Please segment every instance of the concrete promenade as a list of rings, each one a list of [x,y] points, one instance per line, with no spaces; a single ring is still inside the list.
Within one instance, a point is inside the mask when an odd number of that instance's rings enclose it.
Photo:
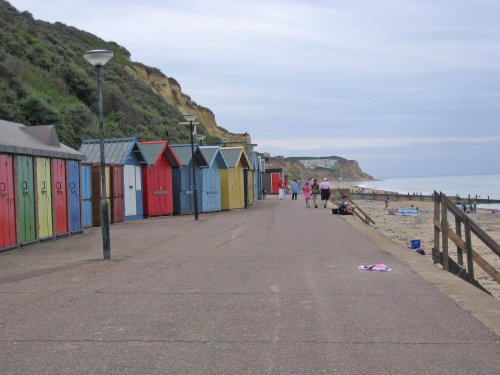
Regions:
[[[250,209],[202,215],[197,223],[192,216],[155,218],[111,225],[112,261],[102,261],[101,228],[86,230],[84,234],[38,244],[0,254],[0,374],[374,374],[500,374],[500,302],[433,265],[430,259],[416,254],[385,238],[353,217],[334,216],[328,208],[306,209],[303,199],[279,201],[272,195]],[[359,264],[385,263],[393,269],[389,272],[369,272],[357,270]]]

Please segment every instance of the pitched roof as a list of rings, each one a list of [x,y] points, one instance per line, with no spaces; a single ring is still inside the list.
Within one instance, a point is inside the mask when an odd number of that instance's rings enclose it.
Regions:
[[[171,146],[179,161],[181,162],[182,166],[186,166],[190,163],[192,158],[191,145],[189,144],[176,144]],[[205,167],[208,166],[208,163],[201,152],[198,145],[194,145],[194,149],[196,164],[201,167]]]
[[[221,168],[227,168],[227,163],[223,155],[220,150],[220,146],[199,146],[200,150],[203,155],[209,166],[213,164],[219,157],[221,164]]]
[[[248,168],[250,167],[250,163],[242,147],[221,147],[221,151],[227,163],[228,167],[233,168],[241,161],[244,167]]]
[[[166,157],[170,163],[172,167],[177,167],[182,165],[180,161],[167,141],[150,141],[146,142],[139,142],[139,146],[145,158],[147,165],[154,165],[163,153]]]
[[[130,138],[119,138],[105,139],[103,140],[104,148],[105,162],[108,164],[125,164],[129,156],[133,151],[137,156],[140,162],[144,162],[145,158],[137,144],[137,140],[134,136]],[[96,163],[100,162],[100,140],[84,140],[79,151],[86,155],[88,163]]]
[[[0,152],[38,156],[52,157],[81,160],[85,158],[83,154],[59,142],[55,126],[51,125],[26,126],[22,124],[0,120]]]

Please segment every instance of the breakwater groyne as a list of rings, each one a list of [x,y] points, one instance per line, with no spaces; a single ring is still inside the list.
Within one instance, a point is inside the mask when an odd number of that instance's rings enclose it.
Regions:
[[[457,204],[465,203],[466,204],[500,204],[500,199],[481,198],[476,196],[469,196],[465,197],[457,196],[448,196],[448,198]],[[433,195],[411,194],[387,193],[390,201],[396,201],[403,200],[416,201],[433,202]],[[355,200],[357,199],[372,200],[376,200],[383,201],[385,198],[385,193],[367,192],[362,193],[360,192],[350,192],[350,197]]]

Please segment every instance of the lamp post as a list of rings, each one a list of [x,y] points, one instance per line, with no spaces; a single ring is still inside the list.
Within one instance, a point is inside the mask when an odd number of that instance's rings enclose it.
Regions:
[[[100,152],[101,178],[101,184],[102,196],[101,203],[102,225],[103,255],[104,260],[109,260],[111,257],[110,238],[109,219],[109,209],[106,197],[106,184],[105,163],[105,159],[103,137],[103,110],[102,87],[100,72],[101,67],[105,65],[113,56],[113,52],[105,50],[91,50],[84,53],[83,57],[96,68],[97,91],[98,97],[98,108],[99,130]]]
[[[192,180],[193,184],[192,189],[194,212],[195,220],[198,220],[198,205],[197,192],[195,172],[195,165],[194,142],[194,122],[197,117],[195,114],[185,114],[184,118],[190,125],[190,139],[191,143],[192,163],[192,172],[193,178]]]
[[[199,134],[199,136],[197,133],[196,138],[198,142],[199,142],[202,147],[203,145],[203,141],[206,137],[206,135]]]

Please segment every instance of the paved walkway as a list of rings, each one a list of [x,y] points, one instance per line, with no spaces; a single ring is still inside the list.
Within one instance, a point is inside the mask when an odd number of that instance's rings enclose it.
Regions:
[[[430,261],[382,237],[352,217],[333,216],[328,209],[306,209],[302,199],[280,201],[271,196],[251,209],[202,215],[197,223],[192,216],[156,218],[112,225],[112,261],[102,261],[101,233],[99,228],[88,230],[82,235],[41,243],[0,255],[0,365],[2,374],[413,374],[500,374],[500,340],[494,330],[500,328],[500,303],[432,265]],[[393,267],[391,272],[362,272],[357,265],[383,262]]]

